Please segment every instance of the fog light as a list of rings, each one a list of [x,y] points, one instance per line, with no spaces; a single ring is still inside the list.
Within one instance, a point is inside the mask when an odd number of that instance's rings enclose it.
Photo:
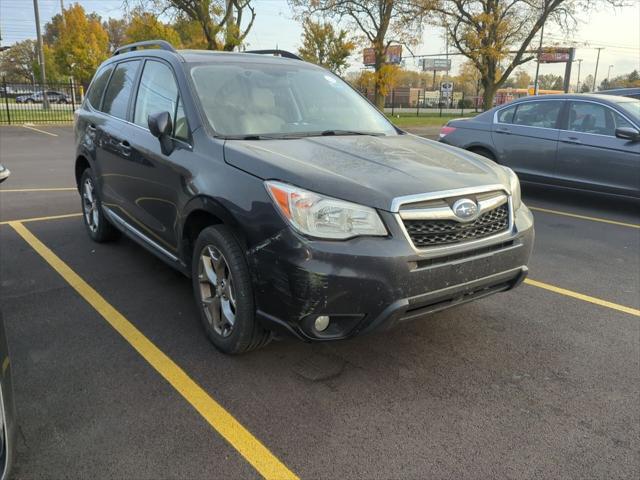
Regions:
[[[314,326],[317,331],[321,332],[325,330],[326,330],[329,325],[330,320],[330,316],[323,315],[316,318]]]

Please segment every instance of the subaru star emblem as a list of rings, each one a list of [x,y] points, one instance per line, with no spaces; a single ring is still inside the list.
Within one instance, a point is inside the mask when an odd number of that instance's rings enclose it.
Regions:
[[[458,200],[453,204],[452,209],[455,215],[460,219],[464,221],[469,221],[475,218],[478,212],[478,207],[476,203],[472,200],[467,198],[463,198]]]

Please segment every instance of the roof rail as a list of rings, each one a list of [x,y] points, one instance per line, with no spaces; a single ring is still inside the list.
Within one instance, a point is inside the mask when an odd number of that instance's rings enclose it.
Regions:
[[[150,40],[148,41],[143,41],[130,44],[122,46],[118,48],[114,51],[113,56],[128,52],[137,50],[138,48],[149,47],[158,47],[163,50],[174,52],[177,50],[168,42],[164,40]]]
[[[268,49],[264,50],[249,50],[242,52],[244,53],[261,54],[279,56],[284,58],[288,58],[297,60],[304,61],[302,58],[297,55],[290,52],[278,49]]]

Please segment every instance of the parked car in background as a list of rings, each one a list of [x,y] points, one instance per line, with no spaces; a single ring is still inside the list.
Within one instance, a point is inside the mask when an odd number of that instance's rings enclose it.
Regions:
[[[578,94],[526,97],[492,109],[473,118],[449,121],[440,131],[440,141],[481,155],[513,169],[523,181],[527,181],[640,198],[640,100],[612,95]]]
[[[17,96],[15,99],[16,103],[43,103],[44,96],[43,92],[38,92],[34,93]],[[70,103],[71,101],[70,97],[64,93],[56,91],[46,91],[49,102],[63,104]]]
[[[1,183],[7,179],[9,177],[10,173],[9,169],[8,169],[1,164],[0,165],[0,183]]]
[[[14,454],[16,434],[16,417],[14,404],[12,383],[11,366],[4,323],[1,310],[0,312],[0,480],[5,480],[9,475]],[[6,180],[10,174],[9,170],[0,163],[0,183]]]
[[[98,70],[77,115],[75,172],[87,234],[100,243],[122,232],[192,279],[195,300],[205,331],[215,346],[225,353],[241,353],[267,344],[273,330],[286,331],[306,341],[337,340],[421,318],[433,312],[517,287],[525,277],[534,237],[533,217],[520,198],[519,182],[513,171],[475,155],[400,131],[348,84],[329,71],[281,51],[244,52],[178,51],[165,42],[155,41],[121,47]]]
[[[633,87],[628,88],[622,88],[606,90],[598,92],[600,94],[611,95],[622,96],[636,99],[640,100],[640,88]]]

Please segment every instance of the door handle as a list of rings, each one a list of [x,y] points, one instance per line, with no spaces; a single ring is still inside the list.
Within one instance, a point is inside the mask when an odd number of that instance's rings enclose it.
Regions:
[[[561,139],[561,142],[566,143],[575,144],[579,144],[583,143],[578,139],[580,138],[572,136],[570,137],[568,137]]]
[[[502,127],[497,129],[497,133],[506,134],[511,134],[511,131],[507,128]]]
[[[123,139],[118,145],[122,154],[128,157],[131,153],[131,146],[128,141],[124,140]]]

